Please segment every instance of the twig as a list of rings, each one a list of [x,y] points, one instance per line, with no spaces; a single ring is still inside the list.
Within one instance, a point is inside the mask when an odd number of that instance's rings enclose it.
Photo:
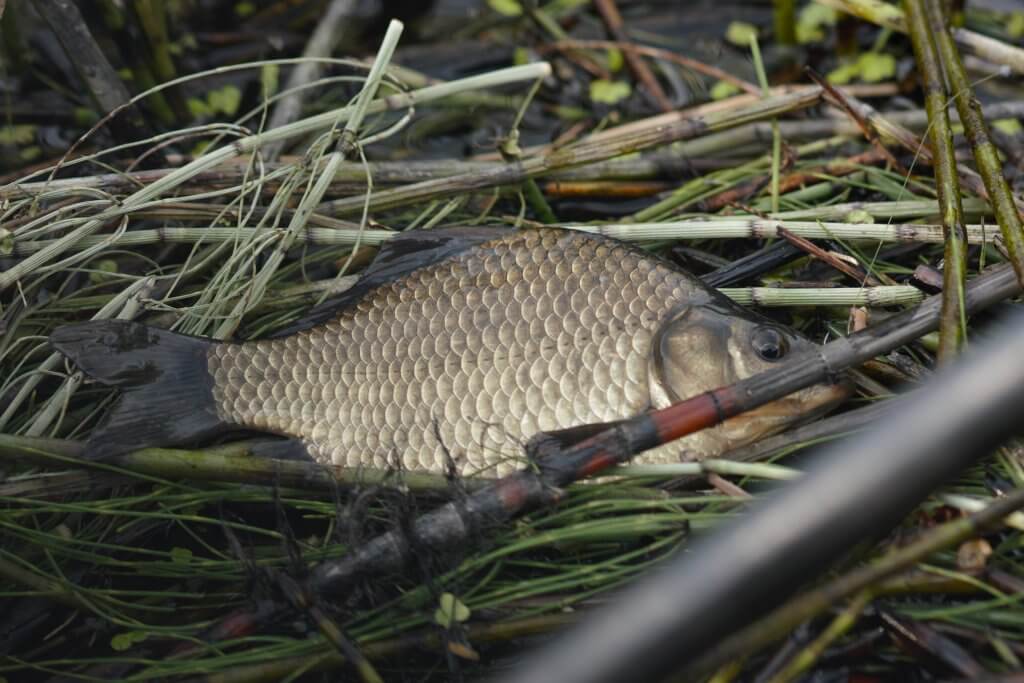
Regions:
[[[799,236],[780,226],[777,231],[781,237],[795,246],[828,265],[852,278],[857,283],[862,285],[879,286],[878,280],[858,267],[846,262],[816,245],[805,238]]]
[[[834,86],[813,69],[809,67],[804,70],[812,80],[822,87],[853,121],[876,150],[887,160],[891,167],[906,177],[910,177],[910,172],[902,165],[881,141],[876,131],[857,109],[851,106],[845,96]]]
[[[541,46],[541,50],[550,49],[568,49],[581,48],[585,49],[616,48],[625,51],[627,47],[637,54],[672,62],[691,70],[731,84],[748,93],[757,96],[762,94],[760,88],[719,68],[677,53],[662,49],[634,43],[624,43],[620,41],[588,40],[573,40],[559,40],[549,46]]]
[[[991,140],[979,101],[974,95],[960,56],[951,37],[940,7],[924,2],[925,12],[928,17],[929,34],[934,37],[955,104],[973,152],[975,160],[1004,238],[1004,244],[1019,277],[1024,284],[1024,235],[1019,211],[1003,174],[998,152]],[[947,252],[946,261],[948,270],[949,256]]]
[[[624,30],[622,18],[614,0],[594,0],[595,5],[608,31],[621,45],[622,52],[629,67],[635,76],[643,85],[662,111],[672,111],[674,107],[655,76],[647,65],[639,56],[637,51],[628,39]]]
[[[371,209],[378,210],[394,208],[429,198],[433,199],[471,192],[495,186],[515,184],[554,171],[591,163],[728,128],[752,121],[767,118],[813,105],[820,98],[820,87],[802,89],[790,94],[770,97],[737,109],[717,112],[698,117],[677,120],[672,123],[653,125],[658,116],[651,119],[651,125],[632,124],[617,133],[614,128],[598,139],[596,136],[540,156],[530,157],[519,163],[500,166],[489,172],[465,174],[378,192],[370,201]],[[332,215],[348,215],[363,210],[364,200],[361,196],[325,202],[318,209]]]

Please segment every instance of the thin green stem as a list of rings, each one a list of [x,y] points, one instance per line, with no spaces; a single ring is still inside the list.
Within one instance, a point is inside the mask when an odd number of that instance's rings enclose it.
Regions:
[[[952,130],[947,111],[947,94],[937,48],[929,25],[923,0],[902,0],[918,67],[922,77],[926,106],[929,116],[929,136],[933,153],[939,205],[945,239],[942,310],[940,322],[938,358],[941,363],[949,362],[960,352],[966,341],[966,316],[964,302],[964,287],[966,279],[966,241]],[[1013,258],[1015,269],[1019,263]],[[1019,265],[1024,268],[1024,259]],[[1023,271],[1018,270],[1019,277]]]

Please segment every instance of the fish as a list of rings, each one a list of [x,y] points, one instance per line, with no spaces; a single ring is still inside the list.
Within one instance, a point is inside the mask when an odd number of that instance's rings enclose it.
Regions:
[[[401,233],[386,243],[355,285],[329,304],[315,309],[299,324],[270,338],[233,343],[188,336],[130,321],[91,321],[61,326],[53,331],[49,342],[96,382],[122,389],[121,397],[86,443],[87,453],[109,456],[143,447],[192,445],[233,430],[257,430],[291,437],[313,461],[336,465],[499,476],[524,466],[530,440],[549,436],[565,444],[610,422],[626,419],[759,373],[817,345],[797,332],[739,306],[671,262],[612,238],[566,229],[450,228]],[[717,456],[836,406],[849,392],[841,383],[822,383],[643,454],[634,462],[664,464]]]

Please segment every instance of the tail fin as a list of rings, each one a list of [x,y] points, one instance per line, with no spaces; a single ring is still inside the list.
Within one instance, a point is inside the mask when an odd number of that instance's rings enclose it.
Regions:
[[[178,334],[132,322],[119,320],[101,320],[58,327],[50,336],[50,343],[89,376],[105,385],[122,387],[123,393],[103,424],[96,429],[87,444],[86,454],[95,457],[105,457],[144,447],[179,445],[209,436],[223,430],[226,425],[218,417],[212,391],[213,381],[207,369],[207,352],[213,341]]]

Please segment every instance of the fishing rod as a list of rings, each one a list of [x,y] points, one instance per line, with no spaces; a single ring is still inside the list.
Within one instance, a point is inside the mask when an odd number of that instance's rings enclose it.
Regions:
[[[503,683],[526,683],[544,679],[566,683],[609,683],[622,680],[657,680],[671,673],[682,673],[699,660],[702,668],[723,664],[727,649],[709,657],[709,649],[784,602],[802,584],[821,573],[857,543],[885,534],[936,488],[1019,430],[1024,411],[1024,363],[1020,363],[1020,341],[1024,336],[1024,312],[1017,311],[990,342],[979,344],[966,358],[900,403],[900,407],[871,429],[838,444],[819,456],[804,476],[752,505],[748,513],[714,534],[695,543],[689,551],[626,590],[559,641],[523,662],[514,673],[497,679]]]

